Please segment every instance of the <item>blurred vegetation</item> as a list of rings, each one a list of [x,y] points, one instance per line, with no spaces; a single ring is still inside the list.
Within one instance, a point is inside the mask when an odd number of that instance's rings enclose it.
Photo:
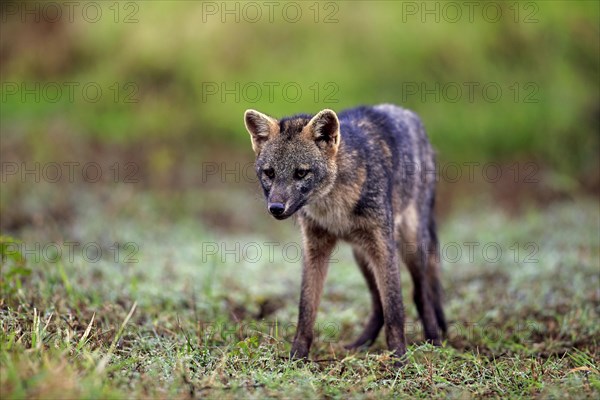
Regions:
[[[503,14],[495,23],[484,17],[481,5],[475,7],[471,22],[466,7],[460,20],[454,23],[452,10],[443,11],[438,24],[435,15],[409,14],[406,2],[357,2],[319,3],[318,23],[310,3],[301,3],[302,17],[296,24],[285,21],[279,8],[274,9],[272,24],[264,7],[259,22],[248,21],[254,13],[210,14],[206,3],[153,1],[121,4],[118,17],[110,3],[102,4],[103,17],[93,24],[82,18],[81,8],[75,10],[73,23],[64,17],[52,23],[2,12],[2,135],[27,139],[37,155],[54,152],[51,130],[59,130],[70,137],[122,145],[146,143],[181,146],[204,157],[213,157],[217,148],[249,152],[249,142],[242,123],[243,110],[254,107],[277,117],[298,112],[315,112],[325,107],[338,110],[361,104],[392,102],[416,110],[422,117],[442,161],[533,160],[565,175],[597,182],[600,108],[599,81],[599,2],[495,2]],[[85,101],[80,90],[88,82],[96,82],[104,91],[98,102]],[[153,155],[154,162],[165,168],[176,161],[166,152]],[[298,84],[303,93],[296,102],[291,88],[287,97],[281,90],[286,83]],[[53,92],[48,83],[61,85],[64,91],[59,101],[47,101]],[[36,87],[50,92],[39,101],[22,90]],[[68,97],[67,82],[79,83],[73,102]],[[268,94],[268,82],[277,82],[272,99]],[[474,98],[469,97],[468,86],[474,83]],[[240,89],[221,98],[223,88],[234,91]],[[209,6],[226,7],[222,2],[210,2]],[[245,4],[227,3],[230,10]],[[482,89],[490,83],[493,87],[485,94]],[[495,102],[497,86],[503,91]],[[407,4],[423,7],[422,1]],[[329,15],[334,23],[323,22]],[[257,97],[256,85],[263,89]]]

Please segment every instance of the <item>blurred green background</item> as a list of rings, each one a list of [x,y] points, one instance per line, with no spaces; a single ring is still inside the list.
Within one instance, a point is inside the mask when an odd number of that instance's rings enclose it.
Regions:
[[[150,1],[146,2],[2,3],[1,68],[2,93],[1,106],[2,159],[6,162],[58,162],[66,160],[136,163],[136,176],[145,188],[174,190],[206,184],[204,167],[208,161],[251,163],[253,155],[242,121],[243,110],[253,107],[276,117],[299,112],[314,113],[324,108],[342,109],[362,104],[392,102],[412,109],[421,115],[442,163],[497,162],[504,166],[532,161],[543,183],[556,192],[599,191],[599,6],[597,1],[499,2],[473,2],[471,7],[459,2],[302,2],[298,3]],[[12,194],[2,193],[1,211],[8,212],[19,206],[20,185],[4,179]]]

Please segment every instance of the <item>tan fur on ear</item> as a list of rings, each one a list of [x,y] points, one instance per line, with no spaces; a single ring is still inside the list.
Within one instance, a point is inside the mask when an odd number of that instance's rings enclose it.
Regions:
[[[332,110],[328,109],[324,109],[314,116],[309,122],[303,130],[304,134],[308,135],[317,142],[319,147],[327,150],[333,154],[336,153],[339,145],[341,136],[340,131],[340,124],[336,113]]]
[[[251,109],[245,110],[244,119],[245,126],[251,137],[252,145],[253,149],[257,155],[259,154],[261,149],[265,142],[272,138],[279,133],[279,122],[275,119],[258,111]]]

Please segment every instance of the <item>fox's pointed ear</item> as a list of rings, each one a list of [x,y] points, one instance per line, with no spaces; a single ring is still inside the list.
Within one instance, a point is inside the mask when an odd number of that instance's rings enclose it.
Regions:
[[[277,120],[255,110],[247,109],[244,115],[245,126],[251,137],[253,149],[257,155],[260,153],[261,148],[264,144],[266,142],[279,132],[279,124]]]
[[[321,111],[311,119],[306,128],[321,149],[329,151],[332,155],[336,153],[340,142],[340,124],[337,116],[334,110],[326,109]]]

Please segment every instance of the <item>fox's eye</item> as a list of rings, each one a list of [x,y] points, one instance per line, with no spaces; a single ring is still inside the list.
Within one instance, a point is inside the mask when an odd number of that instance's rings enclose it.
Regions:
[[[294,178],[297,179],[302,179],[308,174],[309,170],[305,169],[298,169],[295,171]]]
[[[263,170],[263,172],[269,179],[273,179],[275,175],[274,170],[271,168]]]

